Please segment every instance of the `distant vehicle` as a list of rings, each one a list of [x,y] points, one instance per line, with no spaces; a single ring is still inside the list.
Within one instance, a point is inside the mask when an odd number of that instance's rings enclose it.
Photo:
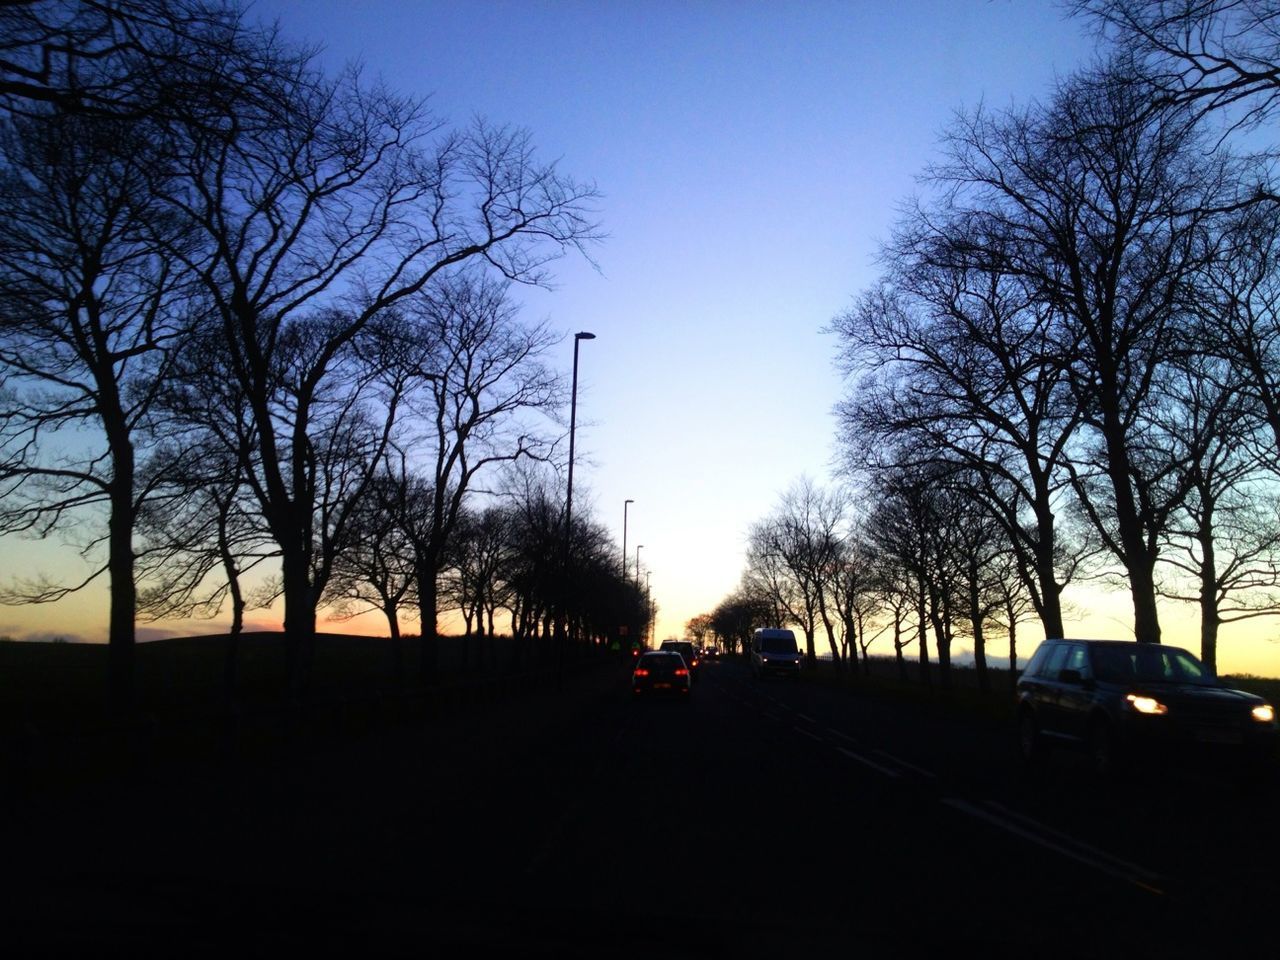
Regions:
[[[769,676],[799,677],[802,666],[802,655],[798,648],[794,632],[789,629],[763,628],[754,631],[750,649],[750,657],[752,676],[757,679]]]
[[[646,651],[640,655],[635,664],[632,675],[632,688],[633,698],[662,695],[684,699],[689,697],[691,686],[691,674],[682,656],[675,651]]]
[[[1052,639],[1042,642],[1016,684],[1018,741],[1024,762],[1038,762],[1051,746],[1067,746],[1086,750],[1096,774],[1110,775],[1134,761],[1157,759],[1181,762],[1198,757],[1214,756],[1235,759],[1251,770],[1274,758],[1278,734],[1274,707],[1259,696],[1225,686],[1190,652],[1174,646],[1123,641]]]
[[[693,679],[697,680],[700,661],[695,646],[691,641],[683,640],[664,640],[660,645],[660,650],[677,652],[683,657]]]

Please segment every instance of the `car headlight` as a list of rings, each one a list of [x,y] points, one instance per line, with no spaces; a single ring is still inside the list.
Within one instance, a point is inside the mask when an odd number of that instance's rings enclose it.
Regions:
[[[1163,715],[1168,713],[1168,707],[1152,697],[1133,694],[1128,694],[1126,700],[1132,709],[1139,713],[1147,715]]]
[[[1275,719],[1275,712],[1273,707],[1269,704],[1264,704],[1253,707],[1251,715],[1254,720],[1264,723],[1272,723]]]

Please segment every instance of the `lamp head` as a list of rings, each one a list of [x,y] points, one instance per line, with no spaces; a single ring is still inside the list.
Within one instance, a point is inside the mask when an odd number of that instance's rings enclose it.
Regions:
[[[575,333],[575,340],[586,340],[595,339],[596,335],[593,333],[583,331]]]

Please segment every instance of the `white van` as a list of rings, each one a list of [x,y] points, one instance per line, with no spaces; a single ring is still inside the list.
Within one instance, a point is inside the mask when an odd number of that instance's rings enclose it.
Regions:
[[[800,674],[802,663],[802,655],[799,650],[794,632],[790,629],[762,628],[755,630],[752,637],[750,657],[752,676],[758,679],[769,675],[796,677]]]

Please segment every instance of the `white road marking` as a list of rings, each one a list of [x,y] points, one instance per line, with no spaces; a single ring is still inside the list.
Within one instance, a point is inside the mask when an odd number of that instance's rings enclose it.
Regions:
[[[872,761],[867,758],[846,749],[838,747],[838,751],[847,757],[863,764],[891,778],[899,778],[898,772],[883,766]]]
[[[1141,867],[1116,858],[1044,825],[1014,814],[995,803],[990,804],[1005,814],[1024,822],[1027,826],[1011,823],[992,812],[956,798],[943,798],[942,802],[952,808],[1094,869],[1158,895],[1163,895],[1164,891],[1159,885],[1164,880],[1158,875]]]
[[[807,730],[797,725],[793,725],[792,729],[801,734],[821,743],[827,742],[822,737]]]
[[[910,770],[920,775],[929,779],[936,779],[936,775],[929,771],[901,759],[885,751],[877,749],[873,752],[898,766]]]

